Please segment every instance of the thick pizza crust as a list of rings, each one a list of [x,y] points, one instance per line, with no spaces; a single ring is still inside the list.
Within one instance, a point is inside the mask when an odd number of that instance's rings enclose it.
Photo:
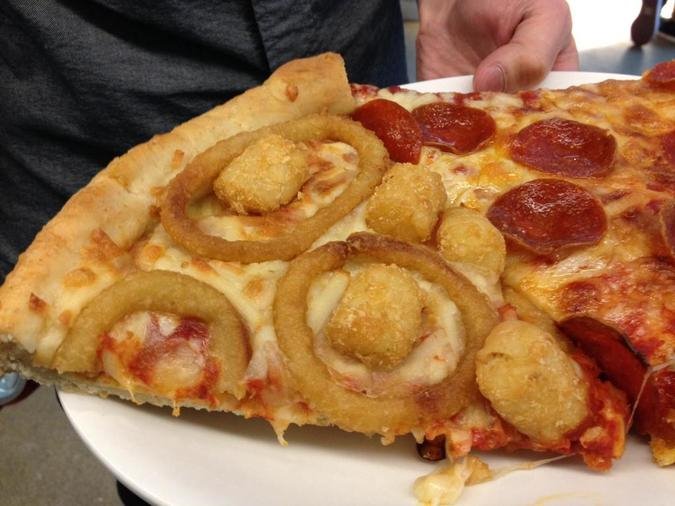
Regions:
[[[68,373],[60,375],[56,370],[30,365],[30,356],[26,352],[15,347],[10,344],[0,344],[0,371],[15,371],[43,385],[51,385],[68,392],[82,392],[105,398],[112,395],[139,405],[146,403],[160,407],[201,409],[209,411],[213,409],[206,401],[202,400],[185,399],[178,403],[169,399],[146,392],[130,392],[120,387],[102,383],[95,378],[88,379],[80,375]],[[239,404],[235,399],[228,396],[221,396],[217,410],[232,412],[239,415],[246,416],[245,412],[239,409]]]
[[[33,355],[32,362],[41,366],[48,366],[74,318],[86,302],[133,267],[131,249],[157,220],[156,208],[164,186],[197,154],[222,139],[241,132],[319,112],[349,113],[355,106],[341,56],[327,53],[315,57],[293,61],[277,69],[265,83],[177,127],[169,133],[158,135],[115,159],[86,186],[71,198],[64,207],[39,233],[0,289],[0,342],[11,343],[16,351],[24,350]],[[25,374],[32,376],[27,357],[23,361]]]

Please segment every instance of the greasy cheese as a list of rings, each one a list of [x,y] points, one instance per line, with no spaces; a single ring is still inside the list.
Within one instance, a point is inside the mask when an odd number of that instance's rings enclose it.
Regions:
[[[197,344],[192,341],[187,341],[175,350],[169,355],[164,355],[160,357],[154,366],[153,375],[153,383],[159,385],[170,391],[175,391],[180,388],[184,388],[196,386],[201,379],[203,369],[205,365],[205,358],[197,348]]]
[[[377,97],[394,101],[405,108],[410,111],[420,106],[439,101],[444,101],[452,103],[457,93],[451,92],[422,93],[412,90],[407,90],[403,91],[396,88],[385,88],[377,91]],[[523,107],[522,99],[516,95],[498,94],[488,94],[484,95],[490,99],[471,100],[470,106],[491,111],[502,109],[515,109]]]
[[[344,218],[336,223],[331,227],[313,244],[311,249],[315,249],[320,246],[329,242],[344,240],[352,233],[362,231],[373,231],[367,227],[365,220],[366,208],[366,203],[362,203]]]
[[[416,480],[413,486],[413,491],[419,506],[450,506],[456,503],[462,493],[467,482],[474,471],[473,461],[471,457],[465,457],[454,462],[446,464],[429,474],[421,477]]]
[[[111,330],[108,335],[121,350],[128,350],[128,353],[114,351],[104,347],[101,353],[102,364],[104,372],[132,393],[135,386],[142,385],[142,381],[129,370],[130,363],[145,344],[147,336],[147,330],[150,324],[150,315],[146,312],[137,312],[127,316],[116,324]],[[201,379],[205,358],[201,352],[197,343],[192,340],[185,340],[169,354],[162,355],[152,365],[152,383],[153,389],[165,395],[172,395],[179,389],[192,387],[197,385]],[[161,335],[169,336],[179,323],[179,319],[174,315],[154,313]]]
[[[644,89],[626,93],[626,83],[609,81],[604,83],[585,85],[564,90],[539,90],[529,97],[489,93],[461,95],[456,94],[403,92],[395,88],[369,92],[358,97],[362,101],[380,98],[394,100],[409,110],[434,101],[458,102],[487,111],[497,123],[497,135],[486,147],[466,155],[445,153],[429,147],[423,147],[421,163],[442,176],[450,206],[462,205],[485,213],[499,195],[532,179],[562,176],[526,168],[510,160],[509,145],[511,136],[536,121],[559,118],[588,123],[611,132],[617,144],[613,170],[602,178],[571,178],[574,183],[586,189],[600,200],[608,219],[608,231],[597,245],[563,251],[555,261],[543,261],[527,253],[510,251],[502,281],[557,321],[574,314],[586,314],[613,325],[629,336],[632,343],[652,364],[661,363],[675,351],[675,335],[671,313],[675,303],[675,290],[669,281],[675,274],[658,256],[666,256],[660,236],[658,209],[663,202],[671,200],[675,184],[671,168],[664,164],[660,136],[673,131],[675,124],[672,94],[651,93],[643,97]],[[649,299],[649,289],[659,290],[660,301]],[[571,293],[566,300],[567,286],[579,287],[578,294]],[[594,279],[600,289],[594,292],[591,283]]]
[[[351,276],[348,272],[342,270],[338,271],[331,271],[317,277],[309,288],[307,300],[308,306],[306,316],[308,325],[316,336],[319,332],[320,333],[329,320],[334,310],[337,306],[342,298],[349,284]]]
[[[658,205],[672,199],[672,167],[663,166],[659,136],[673,129],[672,95],[666,95],[661,108],[656,100],[650,104],[640,96],[631,94],[611,95],[611,83],[583,86],[586,96],[576,97],[581,105],[576,114],[605,116],[613,131],[619,151],[615,161],[616,167],[610,176],[595,184],[593,190],[602,198],[609,221],[609,230],[601,242],[596,246],[572,253],[556,266],[546,266],[527,261],[514,269],[505,281],[522,292],[530,290],[532,301],[557,319],[575,312],[584,313],[611,324],[629,336],[632,344],[650,364],[657,364],[667,359],[675,350],[675,334],[670,313],[675,301],[675,289],[672,282],[672,269],[656,258],[666,254],[660,247]],[[596,91],[609,92],[609,105],[596,105],[591,98]],[[569,96],[551,91],[550,97],[561,106],[572,107]],[[568,286],[587,287],[587,293],[578,292],[578,298],[565,291]],[[600,290],[591,290],[595,279]],[[657,298],[650,293],[659,293]]]
[[[139,340],[139,344],[143,344],[146,338],[146,331],[150,323],[150,316],[148,312],[139,311],[126,316],[125,318],[115,324],[108,334],[111,337],[117,342],[122,342],[132,336]],[[164,335],[169,335],[179,324],[179,318],[174,315],[159,313],[154,313],[157,320],[159,331]]]

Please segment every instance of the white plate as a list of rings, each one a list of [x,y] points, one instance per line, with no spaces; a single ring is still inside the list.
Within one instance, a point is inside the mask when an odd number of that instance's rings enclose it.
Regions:
[[[637,79],[641,76],[624,74],[587,72],[567,72],[553,71],[536,88],[547,88],[551,89],[564,88],[578,84],[598,82],[610,79]],[[452,91],[465,93],[473,91],[472,86],[473,80],[473,76],[458,76],[424,81],[403,85],[402,87],[423,92]]]
[[[418,459],[411,438],[401,438],[392,446],[382,447],[378,440],[329,428],[306,427],[290,429],[287,433],[288,447],[279,446],[270,427],[261,420],[244,420],[231,414],[207,413],[185,409],[179,419],[171,417],[170,410],[147,406],[139,407],[117,400],[104,400],[88,395],[59,392],[62,405],[74,428],[97,457],[126,485],[148,501],[158,504],[185,505],[348,505],[365,504],[376,506],[415,505],[411,486],[416,477],[430,472],[435,466]],[[483,505],[587,505],[672,504],[675,496],[675,475],[672,469],[660,469],[652,464],[648,448],[643,442],[631,439],[623,458],[606,474],[593,473],[585,468],[578,458],[568,459],[531,471],[517,472],[495,481],[466,489],[460,504]],[[628,78],[636,76],[571,72],[551,74],[541,85],[545,87],[560,87],[612,78]],[[471,77],[456,77],[418,83],[409,86],[422,91],[471,91]],[[515,457],[497,453],[484,457],[492,464],[500,465],[533,458],[533,454],[519,452]]]

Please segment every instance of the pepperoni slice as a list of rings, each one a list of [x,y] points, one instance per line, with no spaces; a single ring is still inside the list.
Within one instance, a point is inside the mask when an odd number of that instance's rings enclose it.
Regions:
[[[645,385],[644,391],[639,403],[636,418],[637,429],[639,433],[647,433],[653,436],[659,437],[675,445],[675,425],[672,421],[672,414],[675,409],[675,371],[666,369],[653,373]]]
[[[665,158],[671,166],[675,167],[675,130],[663,135],[661,138],[661,144],[664,154]]]
[[[599,177],[607,175],[612,168],[616,147],[616,142],[613,136],[600,128],[571,120],[555,118],[536,122],[522,129],[515,137],[510,146],[510,153],[513,160],[540,171],[564,176],[581,178],[586,177]]]
[[[582,351],[595,360],[600,368],[614,385],[625,392],[631,404],[637,400],[646,371],[646,367],[627,345],[623,336],[617,330],[590,317],[582,316],[567,319],[559,324],[561,329]]]
[[[443,102],[437,102],[418,107],[411,112],[419,123],[422,131],[424,144],[436,147],[442,150],[458,154],[465,154],[480,149],[491,140],[495,133],[496,127],[494,120],[489,114],[482,110],[461,105]]]
[[[661,235],[671,257],[675,258],[675,201],[669,201],[660,209],[660,225]]]
[[[640,396],[640,392],[647,368],[630,349],[624,336],[614,329],[590,317],[583,316],[569,318],[559,324],[560,328],[582,351],[595,360],[602,371],[615,386],[625,392],[631,404],[639,400],[635,419],[638,432],[645,433],[675,442],[675,426],[668,423],[669,414],[675,407],[675,371],[664,370],[653,373],[648,379]]]
[[[404,108],[395,102],[384,99],[375,99],[356,109],[352,115],[353,119],[360,122],[364,127],[372,131],[382,140],[392,160],[398,162],[418,164],[420,158],[422,143],[422,137],[420,128],[413,116]]]
[[[523,184],[510,190],[498,198],[488,210],[487,217],[506,237],[540,255],[550,255],[566,247],[596,244],[603,236],[607,228],[607,220],[600,201],[583,188],[567,181],[555,179],[538,179]]]
[[[654,66],[650,71],[645,74],[644,78],[648,85],[652,87],[666,90],[675,91],[675,60],[662,62]]]

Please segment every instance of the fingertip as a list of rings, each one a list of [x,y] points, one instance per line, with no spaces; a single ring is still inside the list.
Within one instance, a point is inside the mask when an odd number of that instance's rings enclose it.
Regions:
[[[503,67],[499,64],[491,64],[484,66],[479,66],[474,76],[473,84],[476,91],[505,91],[506,87],[506,75]]]
[[[545,56],[516,41],[512,41],[507,44],[498,48],[485,59],[478,67],[474,81],[475,91],[489,90],[513,92],[535,86],[546,76],[550,68]],[[495,80],[484,82],[483,74]],[[497,68],[500,74],[495,71],[491,68]],[[487,88],[488,84],[494,87]]]

